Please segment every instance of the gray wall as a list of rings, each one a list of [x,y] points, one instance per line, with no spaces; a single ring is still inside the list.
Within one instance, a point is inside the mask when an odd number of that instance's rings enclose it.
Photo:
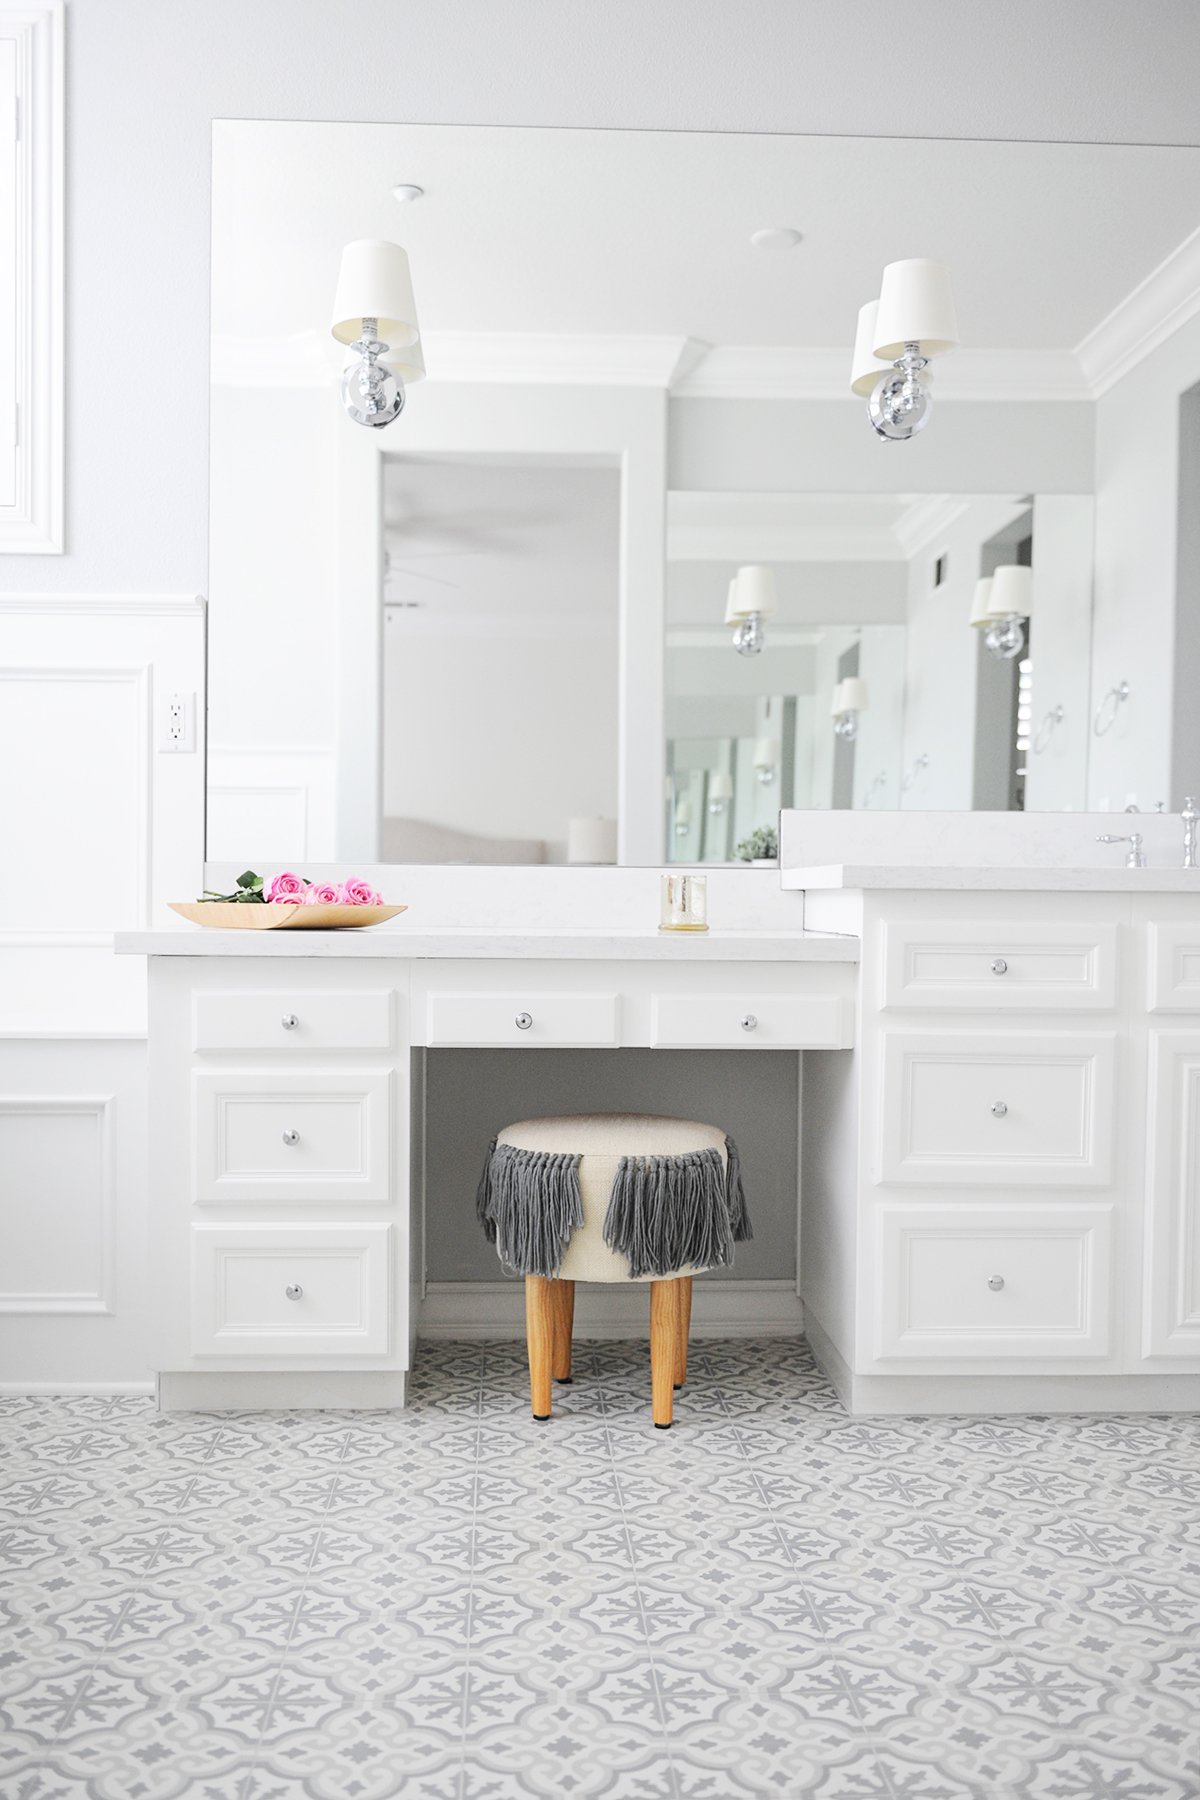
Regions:
[[[791,1051],[673,1051],[625,1049],[617,1051],[519,1051],[434,1050],[427,1053],[427,1270],[430,1281],[495,1281],[501,1274],[495,1253],[474,1224],[475,1191],[487,1146],[503,1125],[525,1118],[587,1110],[645,1112],[699,1119],[724,1128],[739,1145],[755,1238],[739,1248],[732,1278],[782,1279],[795,1277],[797,1220],[799,1056]]]

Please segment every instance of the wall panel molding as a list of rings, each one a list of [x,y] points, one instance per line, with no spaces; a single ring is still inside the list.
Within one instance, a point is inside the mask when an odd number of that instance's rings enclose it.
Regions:
[[[65,1117],[88,1117],[96,1120],[95,1167],[96,1180],[95,1199],[98,1244],[96,1288],[92,1289],[0,1289],[0,1314],[43,1315],[111,1314],[114,1310],[113,1298],[115,1268],[114,1095],[11,1094],[0,1095],[0,1124],[7,1117],[28,1116],[45,1121],[49,1132]],[[44,1220],[32,1218],[37,1230],[44,1230]],[[16,1204],[21,1205],[25,1197],[17,1193]],[[4,1264],[11,1269],[11,1257],[4,1257]]]

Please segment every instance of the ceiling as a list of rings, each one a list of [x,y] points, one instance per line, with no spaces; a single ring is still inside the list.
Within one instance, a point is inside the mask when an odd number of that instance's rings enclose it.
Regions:
[[[953,270],[964,348],[1070,352],[1200,225],[1200,150],[1178,148],[561,129],[221,121],[214,128],[213,233],[213,332],[218,339],[324,339],[340,250],[350,237],[387,236],[408,247],[423,333],[593,334],[688,338],[710,345],[849,348],[858,306],[877,292],[881,266],[895,257],[930,254]],[[754,249],[749,233],[766,226],[794,226],[804,240],[787,252]],[[389,190],[403,180],[423,186],[425,198],[402,207]]]

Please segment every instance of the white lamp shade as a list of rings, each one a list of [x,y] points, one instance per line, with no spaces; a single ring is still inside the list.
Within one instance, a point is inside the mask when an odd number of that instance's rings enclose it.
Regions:
[[[753,757],[753,764],[756,769],[777,767],[780,759],[781,743],[779,738],[770,736],[762,736],[755,741]]]
[[[841,710],[845,712],[861,712],[866,709],[868,701],[867,683],[861,677],[850,677],[844,679],[839,685],[841,701]]]
[[[892,365],[877,358],[873,350],[876,332],[876,319],[879,303],[876,299],[860,307],[852,360],[851,391],[863,398],[869,395],[882,375],[889,372]]]
[[[716,771],[711,774],[708,784],[708,795],[710,800],[727,801],[733,797],[734,789],[731,775],[726,771]]]
[[[959,339],[948,269],[940,262],[917,258],[890,263],[884,269],[872,348],[875,356],[890,363],[903,354],[906,343],[918,343],[924,356],[938,355],[955,347]]]
[[[572,817],[568,823],[567,860],[569,864],[615,864],[617,853],[617,820],[596,815],[596,817]]]
[[[354,240],[343,249],[331,324],[332,335],[340,342],[352,345],[360,336],[363,318],[377,319],[379,339],[393,348],[403,349],[417,341],[419,330],[407,255],[403,248],[387,240]]]
[[[832,691],[830,705],[830,714],[835,717],[847,710],[843,698],[845,687],[845,681],[838,681]]]
[[[399,349],[389,349],[382,358],[383,365],[393,371],[407,386],[425,378],[426,372],[421,341],[418,337],[412,344]]]
[[[745,565],[738,570],[736,604],[739,610],[738,616],[746,616],[753,613],[768,617],[777,611],[778,604],[774,569],[766,565]]]
[[[676,825],[685,829],[691,824],[692,811],[689,799],[685,795],[679,801],[675,808],[674,816]]]
[[[745,615],[741,607],[738,578],[734,576],[729,583],[724,621],[726,625],[737,625]]]
[[[993,617],[1006,617],[1013,615],[1028,619],[1032,615],[1033,601],[1033,572],[1030,567],[1015,565],[1002,565],[994,570],[992,579],[991,608]]]
[[[971,626],[978,628],[990,627],[994,620],[991,603],[991,598],[993,582],[991,577],[983,577],[976,581],[969,620]]]

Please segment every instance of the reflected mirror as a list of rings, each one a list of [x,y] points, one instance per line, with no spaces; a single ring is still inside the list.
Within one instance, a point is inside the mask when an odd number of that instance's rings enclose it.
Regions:
[[[561,130],[225,121],[214,126],[208,857],[243,862],[721,862],[754,855],[780,808],[1072,808],[1171,805],[1200,773],[1194,588],[1200,572],[1195,496],[1200,447],[1200,152],[1177,149]],[[943,264],[954,292],[958,343],[920,375],[933,404],[918,436],[884,442],[849,384],[859,308],[879,295],[884,265],[924,256]],[[404,247],[413,291],[390,302],[404,407],[383,430],[354,422],[338,388],[361,353],[331,333],[343,248],[367,239]],[[735,599],[767,593],[747,648]]]

